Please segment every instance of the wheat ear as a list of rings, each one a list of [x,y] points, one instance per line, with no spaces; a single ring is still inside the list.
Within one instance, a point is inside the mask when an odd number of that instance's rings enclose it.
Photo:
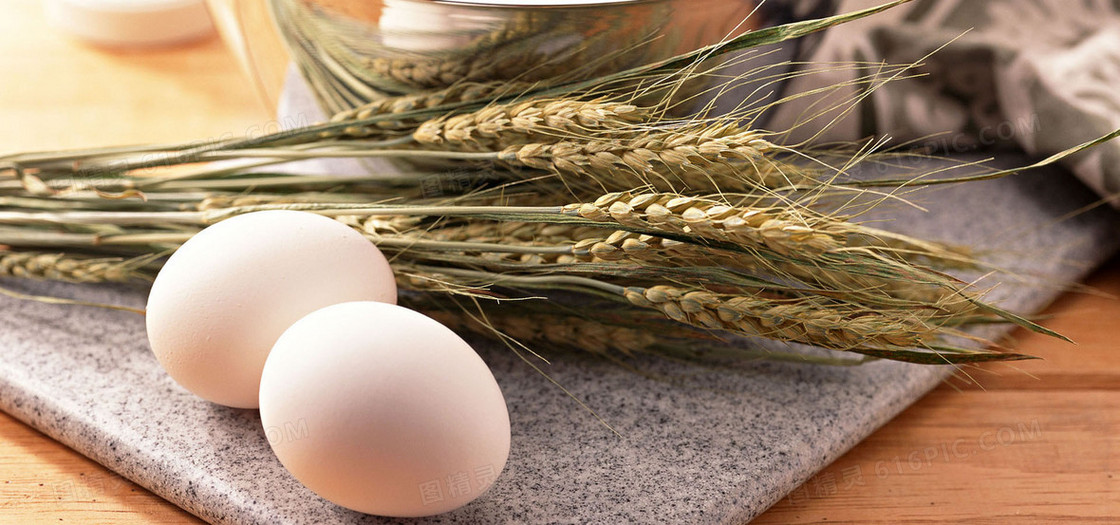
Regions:
[[[771,250],[783,255],[802,255],[813,256],[829,252],[844,246],[845,231],[840,222],[828,222],[823,218],[816,218],[811,222],[787,208],[760,208],[731,206],[717,201],[668,193],[633,194],[626,192],[604,194],[593,202],[570,204],[564,207],[564,213],[598,222],[613,222],[635,229],[668,232],[719,241],[726,241]]]
[[[651,111],[632,104],[601,100],[588,101],[576,99],[537,99],[524,102],[491,106],[475,112],[442,118],[424,123],[413,134],[413,138],[421,144],[473,151],[497,151],[513,145],[556,142],[575,136],[591,136],[600,137],[608,133],[634,129],[634,125],[649,119]]]
[[[682,187],[693,190],[751,192],[763,188],[778,188],[812,183],[816,180],[805,170],[774,158],[775,146],[765,139],[765,133],[729,124],[712,126],[700,129],[658,131],[619,140],[566,140],[550,143],[535,143],[510,146],[500,152],[498,159],[507,164],[593,178],[603,184],[613,188],[651,185],[659,189]]]
[[[863,347],[909,348],[921,346],[934,335],[935,329],[913,317],[899,316],[841,305],[820,305],[803,299],[793,300],[778,300],[756,295],[735,295],[717,294],[706,290],[663,285],[646,288],[640,287],[626,287],[624,296],[632,305],[660,310],[670,319],[702,328],[722,330],[820,346],[833,349],[846,350]]]
[[[529,89],[532,85],[509,82],[492,81],[494,82],[464,82],[442,89],[384,98],[353,109],[337,113],[330,119],[330,123],[355,122],[353,126],[322,132],[320,138],[366,138],[386,134],[403,134],[414,130],[426,120],[410,117],[402,117],[398,119],[384,119],[369,123],[360,123],[365,120],[380,116],[403,114],[434,108],[447,104],[485,100],[518,93],[522,90]]]
[[[149,259],[92,258],[68,255],[57,253],[33,252],[1,252],[0,257],[0,275],[41,280],[51,280],[82,283],[121,282],[152,279],[151,273],[141,268]]]
[[[356,57],[367,75],[378,76],[407,88],[420,90],[439,89],[461,83],[522,78],[527,78],[526,71],[539,71],[539,65],[550,60],[547,56],[537,52],[510,49],[506,45],[477,57],[460,57],[419,60],[412,58]],[[547,78],[543,75],[535,74],[528,78],[536,79]]]

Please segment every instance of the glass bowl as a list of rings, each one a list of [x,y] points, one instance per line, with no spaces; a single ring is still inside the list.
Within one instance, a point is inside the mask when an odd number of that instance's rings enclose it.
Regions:
[[[463,82],[545,83],[558,80],[576,80],[617,71],[686,52],[768,23],[771,16],[763,10],[755,14],[756,0],[545,0],[541,1],[329,0],[209,0],[213,15],[223,36],[272,108],[280,98],[286,72],[293,66],[300,70],[326,114],[333,114],[380,98],[440,88]]]

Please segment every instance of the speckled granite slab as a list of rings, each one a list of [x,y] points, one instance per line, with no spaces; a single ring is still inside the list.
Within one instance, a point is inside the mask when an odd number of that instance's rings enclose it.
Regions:
[[[648,378],[583,355],[558,355],[547,372],[594,408],[622,435],[616,436],[504,348],[478,344],[478,350],[491,365],[509,403],[514,442],[508,466],[492,490],[465,509],[425,521],[436,523],[736,523],[758,514],[936,385],[947,369],[881,362],[852,369],[786,363],[748,362],[732,370],[690,369],[655,361],[642,363],[648,370],[677,378],[681,384]],[[270,451],[256,411],[217,407],[188,394],[163,373],[147,347],[142,318],[133,314],[89,308],[55,306],[0,298],[0,408],[203,518],[214,523],[382,523],[380,518],[352,513],[316,497],[286,473]],[[1008,179],[924,192],[919,198],[930,213],[898,207],[884,226],[948,240],[965,240],[1006,255],[1001,264],[1015,266],[1039,282],[1078,278],[1113,252],[1120,238],[1117,212],[1103,209],[1063,222],[1054,219],[1093,200],[1092,194],[1062,172],[1046,171]],[[24,291],[143,306],[145,290],[116,287],[75,286],[8,280],[5,286]],[[1002,303],[1030,312],[1054,296],[1049,288],[1006,285],[995,292]],[[966,240],[950,232],[969,232]]]

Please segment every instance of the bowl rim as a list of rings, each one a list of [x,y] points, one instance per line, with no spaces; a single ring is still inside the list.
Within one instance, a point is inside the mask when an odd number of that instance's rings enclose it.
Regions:
[[[546,9],[571,9],[626,6],[638,4],[659,3],[665,3],[673,0],[539,0],[535,2],[531,0],[418,0],[430,3],[454,6],[491,8]]]

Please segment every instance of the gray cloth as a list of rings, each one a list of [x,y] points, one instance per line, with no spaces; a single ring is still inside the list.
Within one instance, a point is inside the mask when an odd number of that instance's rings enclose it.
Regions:
[[[922,63],[912,71],[923,76],[884,84],[827,130],[821,140],[855,140],[874,135],[890,135],[894,144],[914,141],[954,155],[974,150],[1018,147],[1035,156],[1047,156],[1120,129],[1120,2],[1102,0],[920,0],[831,30],[801,59],[812,62]],[[1120,141],[1114,141],[1069,159],[1065,165],[1102,196],[1115,196],[1120,190]],[[847,82],[869,69],[844,68],[806,76],[789,83],[787,94]],[[804,118],[806,111],[819,98],[809,98],[781,107],[770,122],[772,129],[783,129]],[[844,12],[883,3],[879,0],[844,0],[837,9]],[[852,87],[829,94],[830,102],[857,95],[862,87]]]

